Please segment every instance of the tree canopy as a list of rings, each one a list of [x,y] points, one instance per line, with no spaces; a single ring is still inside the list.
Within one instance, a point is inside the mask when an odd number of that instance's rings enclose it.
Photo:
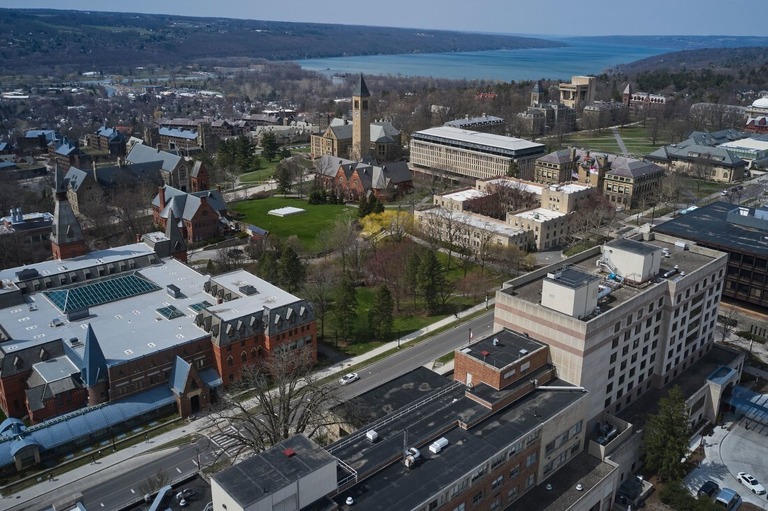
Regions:
[[[673,481],[680,481],[686,472],[686,466],[681,461],[687,454],[691,432],[688,415],[685,404],[685,399],[680,388],[676,386],[671,389],[666,397],[660,399],[657,413],[650,415],[645,427],[644,444],[644,455],[646,467],[654,472],[664,480]]]

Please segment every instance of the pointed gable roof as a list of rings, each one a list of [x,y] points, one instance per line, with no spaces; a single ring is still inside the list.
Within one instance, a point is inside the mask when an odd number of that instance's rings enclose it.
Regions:
[[[353,97],[370,97],[370,94],[363,77],[362,72],[359,77],[359,81],[356,88],[352,93]]]
[[[81,368],[81,376],[83,381],[87,387],[91,387],[101,381],[107,381],[107,369],[106,360],[102,350],[90,323],[87,329],[82,367]]]
[[[541,81],[542,80],[537,80],[536,84],[535,84],[533,89],[532,92],[535,93],[541,94],[543,91],[543,87]]]
[[[190,377],[191,369],[191,365],[178,356],[177,356],[173,365],[169,382],[172,391],[177,394],[183,394],[185,391],[187,383]]]
[[[176,218],[172,209],[169,209],[168,218],[165,235],[170,241],[170,253],[173,254],[186,251],[186,244],[179,228],[178,221]]]
[[[66,195],[62,196],[60,191],[56,198],[51,237],[51,242],[60,246],[73,243],[84,242],[85,239],[82,230],[69,202],[66,199]]]

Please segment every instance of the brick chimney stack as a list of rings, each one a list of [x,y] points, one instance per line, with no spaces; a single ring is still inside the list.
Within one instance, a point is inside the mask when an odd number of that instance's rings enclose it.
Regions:
[[[166,204],[166,200],[165,195],[164,186],[159,186],[158,189],[159,198],[160,206],[160,210],[164,209]]]

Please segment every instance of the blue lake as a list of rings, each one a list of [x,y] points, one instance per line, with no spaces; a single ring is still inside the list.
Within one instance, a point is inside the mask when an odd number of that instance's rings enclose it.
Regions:
[[[413,54],[359,56],[298,60],[298,64],[303,68],[328,74],[359,73],[378,75],[425,76],[439,78],[512,81],[544,79],[568,79],[575,75],[599,74],[615,66],[676,50],[672,48],[645,47],[610,44],[599,44],[577,39],[560,39],[569,46],[554,48],[503,50],[457,53]]]

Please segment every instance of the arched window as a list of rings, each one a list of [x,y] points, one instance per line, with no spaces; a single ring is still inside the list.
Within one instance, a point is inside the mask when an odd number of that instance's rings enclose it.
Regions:
[[[247,358],[247,354],[244,350],[241,354],[241,360],[242,362],[246,362]]]
[[[227,359],[227,365],[228,367],[232,367],[234,362],[234,360],[232,356],[229,356]]]
[[[253,360],[257,359],[258,357],[258,352],[257,348],[253,348],[251,352],[251,356]]]

